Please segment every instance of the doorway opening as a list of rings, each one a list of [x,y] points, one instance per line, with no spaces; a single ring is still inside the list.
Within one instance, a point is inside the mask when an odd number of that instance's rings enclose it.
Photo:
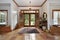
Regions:
[[[22,16],[23,26],[26,27],[37,27],[39,23],[38,19],[39,21],[39,10],[21,10],[21,12],[20,16]]]

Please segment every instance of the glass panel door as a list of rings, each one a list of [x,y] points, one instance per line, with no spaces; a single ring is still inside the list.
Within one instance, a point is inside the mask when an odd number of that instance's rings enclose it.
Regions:
[[[31,14],[31,25],[35,25],[35,14]]]
[[[24,17],[25,17],[24,20],[25,18],[24,22],[25,20],[24,25],[29,25],[29,14],[25,14]]]
[[[35,26],[35,14],[30,13],[32,14],[26,14],[25,12],[24,17],[24,26]]]

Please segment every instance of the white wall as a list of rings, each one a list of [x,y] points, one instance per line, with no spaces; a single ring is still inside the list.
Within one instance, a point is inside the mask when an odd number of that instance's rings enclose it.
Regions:
[[[11,14],[12,12],[11,17],[11,29],[13,30],[15,27],[17,23],[17,16],[18,12],[17,14],[17,8],[18,8],[14,2],[12,0],[11,3]]]
[[[58,11],[60,8],[60,4],[58,3],[52,3],[54,4],[50,3],[49,6],[50,6],[49,9],[50,18],[49,22],[50,20],[50,25],[53,25],[52,14],[52,10],[56,9],[55,10],[57,9]]]
[[[49,30],[51,25],[53,25],[52,16],[52,10],[55,9],[60,9],[60,0],[47,0],[47,2],[42,6],[43,12],[46,12],[47,14],[47,18],[48,24],[47,27],[48,25],[48,30]]]
[[[9,11],[8,15],[9,13],[8,18],[8,22],[11,27],[11,29],[12,31],[15,27],[17,23],[17,13],[14,13],[14,11],[17,11],[17,7],[15,3],[11,0],[0,0],[0,4],[3,4],[3,6],[0,5],[0,9],[3,10],[7,9]],[[9,5],[10,4],[10,6],[6,6]]]
[[[50,3],[60,3],[60,0],[46,0]]]
[[[10,16],[11,11],[10,8],[11,10],[10,5],[11,4],[1,4],[0,2],[0,10],[8,10],[8,25],[11,25],[11,18],[10,20],[11,16],[10,18],[11,14]]]
[[[47,0],[46,2],[42,7],[42,16],[44,12],[47,14],[47,27],[49,30],[49,5]]]

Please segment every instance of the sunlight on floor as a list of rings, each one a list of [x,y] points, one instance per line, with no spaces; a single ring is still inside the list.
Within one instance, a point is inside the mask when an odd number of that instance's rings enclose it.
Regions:
[[[25,40],[36,40],[36,38],[34,37],[36,37],[35,33],[31,33],[33,34],[25,34],[24,33],[25,37],[24,36]]]

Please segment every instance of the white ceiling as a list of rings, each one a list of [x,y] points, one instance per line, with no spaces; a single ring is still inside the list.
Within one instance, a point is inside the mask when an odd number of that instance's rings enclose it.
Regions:
[[[41,6],[45,0],[13,0],[20,6]]]

